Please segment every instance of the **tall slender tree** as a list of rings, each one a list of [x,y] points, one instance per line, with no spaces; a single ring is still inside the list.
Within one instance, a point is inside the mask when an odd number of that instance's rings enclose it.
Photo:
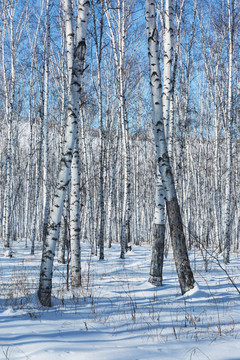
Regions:
[[[225,233],[224,256],[224,261],[226,264],[230,262],[230,255],[231,233],[231,213],[232,179],[232,145],[233,111],[233,93],[232,89],[233,77],[233,45],[234,23],[234,0],[228,0],[228,10],[229,24],[228,28],[229,38],[229,54],[228,77],[228,91],[227,114],[227,123],[226,127],[227,143],[227,170],[226,193],[226,199],[225,222]]]
[[[116,0],[115,3],[116,7],[112,8],[111,3],[107,0],[105,0],[105,11],[109,28],[109,33],[112,44],[117,75],[119,86],[119,118],[121,126],[122,145],[123,163],[123,187],[122,210],[121,223],[122,227],[121,234],[121,247],[120,258],[124,259],[127,246],[130,239],[130,162],[129,139],[129,128],[126,104],[126,75],[125,71],[126,63],[126,41],[128,26],[128,22],[133,2],[132,0]]]
[[[43,114],[44,124],[43,128],[44,142],[43,141],[44,150],[43,154],[44,154],[43,179],[43,207],[44,211],[43,218],[43,243],[45,240],[48,222],[49,210],[49,173],[48,169],[49,161],[49,143],[48,124],[49,118],[48,120],[49,112],[49,69],[50,47],[50,12],[51,2],[50,0],[46,0],[46,13],[45,17],[46,21],[45,26],[46,30],[45,35],[45,44],[44,49],[45,47],[44,64],[44,105]]]
[[[68,65],[69,92],[68,113],[67,121],[65,129],[65,136],[57,183],[52,205],[50,212],[50,216],[45,243],[43,248],[38,296],[41,303],[45,306],[51,306],[52,275],[53,263],[55,252],[56,242],[58,238],[60,225],[62,214],[64,201],[68,185],[70,181],[71,167],[73,152],[77,131],[77,125],[79,114],[79,106],[81,87],[81,77],[84,71],[84,65],[86,50],[86,37],[89,12],[89,1],[79,0],[78,13],[78,34],[77,41],[75,44],[73,22],[73,9],[71,0],[65,0],[64,3],[66,31],[66,42]]]
[[[174,181],[169,159],[166,140],[163,120],[162,99],[162,88],[160,68],[159,43],[158,32],[156,22],[156,16],[155,1],[151,0],[146,0],[145,2],[147,34],[148,40],[149,65],[150,77],[150,82],[152,93],[153,119],[154,121],[154,132],[157,156],[157,161],[159,168],[165,193],[166,205],[167,211],[175,263],[182,294],[183,294],[194,287],[194,279],[189,260],[188,255],[180,210],[177,198]]]

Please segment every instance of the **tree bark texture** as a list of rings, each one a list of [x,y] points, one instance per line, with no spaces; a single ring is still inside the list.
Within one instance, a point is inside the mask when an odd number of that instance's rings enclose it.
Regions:
[[[63,210],[63,206],[67,189],[70,179],[71,167],[73,151],[77,130],[77,126],[79,114],[79,106],[81,87],[81,79],[84,69],[84,64],[86,49],[86,37],[87,23],[89,12],[89,1],[79,0],[78,17],[77,40],[75,45],[74,42],[73,17],[72,0],[64,0],[66,32],[69,84],[69,96],[67,121],[65,129],[65,138],[63,144],[63,148],[58,179],[51,209],[46,238],[43,249],[41,267],[39,287],[38,296],[40,301],[43,306],[51,306],[52,276],[56,242],[58,238],[61,219]]]
[[[162,185],[161,177],[157,166],[156,177],[156,184],[155,205],[155,209],[153,229],[152,252],[151,262],[150,275],[149,282],[156,286],[162,286],[162,274],[164,253],[165,233],[165,208],[164,189]]]
[[[163,121],[162,100],[162,92],[161,77],[159,61],[159,43],[158,32],[156,24],[156,18],[155,1],[151,0],[146,0],[146,21],[148,41],[149,61],[150,79],[150,83],[152,91],[154,131],[158,165],[162,180],[167,204],[167,211],[173,250],[174,258],[175,262],[182,294],[183,294],[194,287],[194,278],[191,269],[187,251],[183,229],[181,216],[176,193],[174,181],[169,159]]]
[[[153,224],[153,242],[152,247],[151,264],[149,282],[154,285],[157,286],[162,286],[162,272],[163,268],[164,250],[165,228],[165,224]]]
[[[71,190],[70,213],[70,232],[71,254],[71,281],[72,287],[79,287],[81,284],[81,259],[80,236],[80,175],[79,156],[79,152],[78,139],[75,139],[75,145],[73,155],[71,170]]]

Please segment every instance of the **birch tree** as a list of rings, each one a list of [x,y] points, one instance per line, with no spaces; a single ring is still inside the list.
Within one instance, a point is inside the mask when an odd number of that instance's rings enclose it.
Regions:
[[[100,16],[99,25],[99,34],[98,34],[96,14],[96,9],[92,6],[94,10],[93,24],[94,26],[93,33],[93,37],[95,45],[96,58],[97,64],[97,85],[94,84],[97,96],[100,137],[99,167],[99,196],[100,218],[99,243],[100,252],[99,257],[100,261],[104,259],[104,245],[105,223],[105,217],[104,194],[104,136],[103,113],[103,101],[102,80],[101,67],[102,57],[103,35],[103,30],[104,22],[103,24],[104,14],[104,9],[103,0],[101,2]]]
[[[226,198],[225,221],[225,233],[224,256],[224,261],[226,264],[230,262],[230,255],[231,233],[231,209],[232,175],[232,140],[233,106],[233,95],[232,91],[233,73],[233,42],[234,22],[233,24],[234,16],[234,0],[228,0],[229,33],[229,54],[228,77],[228,91],[227,114],[227,123],[226,127],[227,143],[227,170],[226,193]]]
[[[202,35],[202,43],[205,72],[206,72],[206,80],[212,101],[214,105],[213,123],[214,133],[214,170],[213,168],[214,176],[214,206],[213,204],[214,212],[214,228],[216,243],[219,249],[218,252],[221,252],[222,246],[222,242],[221,221],[222,217],[221,194],[221,188],[220,183],[221,179],[220,174],[220,137],[221,127],[222,99],[222,93],[221,86],[219,82],[220,74],[220,70],[223,66],[223,59],[222,59],[225,34],[218,35],[218,33],[215,29],[215,34],[218,46],[211,46],[212,50],[212,54],[209,55],[207,48],[207,43],[208,35],[202,19],[200,18],[199,13],[197,13]]]
[[[70,86],[68,105],[68,112],[67,121],[65,129],[65,135],[60,166],[56,188],[50,212],[50,216],[45,243],[43,248],[38,296],[41,303],[45,306],[51,306],[52,274],[54,255],[55,257],[55,248],[59,233],[59,228],[61,220],[64,201],[68,185],[70,181],[70,175],[73,151],[77,130],[77,125],[79,114],[79,106],[81,87],[81,77],[84,71],[84,63],[86,51],[86,42],[87,22],[89,14],[89,1],[79,0],[78,15],[79,19],[78,26],[78,41],[74,45],[73,10],[71,0],[65,0],[63,4],[65,12],[66,40],[66,44],[68,65],[68,74]]]
[[[179,281],[182,293],[183,294],[194,287],[194,279],[189,260],[186,245],[181,215],[176,193],[174,181],[170,164],[167,147],[164,129],[162,107],[162,92],[161,77],[159,59],[159,44],[158,33],[156,23],[156,16],[155,3],[151,0],[145,0],[146,12],[146,22],[148,42],[150,82],[152,93],[152,97],[154,132],[157,156],[157,161],[165,192],[166,205],[174,256]]]
[[[3,84],[4,98],[5,120],[7,127],[7,153],[5,165],[5,186],[3,220],[3,229],[4,247],[10,249],[11,245],[10,240],[12,230],[14,226],[14,222],[12,222],[13,210],[12,206],[13,196],[12,189],[13,191],[13,166],[14,160],[13,145],[14,141],[13,136],[13,123],[16,104],[16,92],[17,76],[16,67],[18,50],[26,22],[26,16],[28,4],[28,0],[20,10],[19,15],[17,15],[19,1],[13,2],[4,1],[2,9],[3,12],[2,17],[2,27],[1,31],[2,39],[1,47],[2,53],[2,66]],[[10,62],[10,73],[8,77],[7,67],[8,57]],[[11,255],[11,250],[9,250],[6,255]],[[10,51],[9,54],[6,53],[8,46]],[[18,21],[16,24],[16,17],[19,16]]]
[[[81,262],[80,255],[81,257],[80,242],[80,180],[79,151],[78,136],[75,140],[75,142],[72,162],[71,171],[71,190],[70,213],[70,231],[71,253],[71,281],[72,287],[79,287],[81,284]]]
[[[40,128],[39,145],[37,162],[36,167],[36,180],[37,178],[36,184],[35,199],[33,211],[34,211],[32,220],[31,235],[31,254],[34,255],[35,249],[36,228],[37,228],[38,206],[39,202],[40,188],[41,173],[42,165],[42,157],[43,153],[42,149],[43,145],[43,128],[44,124],[43,101],[43,87],[42,76],[40,75],[39,83],[40,93],[40,105],[39,110],[40,124]]]
[[[44,155],[43,178],[43,207],[44,211],[43,216],[43,243],[45,240],[48,222],[49,210],[49,178],[48,174],[49,154],[49,144],[48,125],[49,107],[48,103],[49,93],[49,69],[50,47],[50,8],[51,4],[50,0],[46,0],[46,12],[45,19],[46,17],[45,29],[46,27],[45,34],[45,43],[44,66],[44,99],[43,120],[44,124],[43,129],[44,141],[43,146],[44,144]]]
[[[126,80],[125,76],[126,54],[126,40],[128,24],[127,23],[132,3],[132,1],[125,1],[116,0],[115,2],[117,13],[113,15],[113,10],[109,1],[105,1],[105,12],[109,28],[109,34],[112,44],[119,85],[119,104],[120,120],[122,135],[122,140],[123,168],[124,179],[123,186],[122,213],[122,218],[121,222],[122,226],[121,235],[121,247],[120,258],[124,259],[126,249],[130,236],[130,163],[128,119],[126,109]],[[114,27],[117,32],[118,33],[114,33]]]
[[[165,5],[164,18],[163,16],[164,24],[164,34],[163,38],[164,50],[164,57],[163,80],[162,102],[163,112],[163,117],[165,132],[166,141],[168,142],[169,135],[170,105],[170,98],[172,89],[172,76],[173,70],[172,72],[173,44],[173,14],[174,16],[173,7],[173,0],[166,0]]]
[[[149,282],[157,286],[162,286],[162,273],[164,252],[165,230],[165,208],[164,191],[159,170],[157,170],[156,177],[156,187],[155,210],[153,226],[153,234],[152,255]],[[164,125],[166,141],[168,144],[170,115],[170,99],[172,83],[172,55],[173,51],[172,47],[173,29],[173,4],[172,0],[166,0],[163,18],[164,32],[163,40],[164,48],[164,56],[163,79],[162,105],[163,111],[163,121]]]

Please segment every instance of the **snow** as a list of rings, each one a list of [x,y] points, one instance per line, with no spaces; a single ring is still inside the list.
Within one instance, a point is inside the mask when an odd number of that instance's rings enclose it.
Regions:
[[[208,261],[208,272],[204,272],[204,263],[200,253],[191,253],[190,256],[196,282],[195,288],[183,296],[181,296],[171,252],[164,264],[164,287],[157,288],[148,283],[151,249],[149,245],[133,246],[133,251],[126,253],[126,260],[119,259],[120,247],[117,243],[110,249],[105,249],[105,261],[100,261],[90,254],[90,248],[87,243],[82,245],[82,289],[66,291],[66,265],[55,264],[53,290],[53,305],[50,309],[42,307],[37,298],[41,252],[38,247],[35,255],[30,255],[30,249],[24,249],[24,241],[14,242],[13,258],[4,257],[4,250],[0,247],[0,359],[53,360],[57,359],[84,360],[151,359],[166,360],[170,359],[189,360],[204,359],[217,360],[240,360],[240,311],[239,296],[224,272],[210,257]],[[240,259],[235,254],[231,263],[226,269],[239,288]]]

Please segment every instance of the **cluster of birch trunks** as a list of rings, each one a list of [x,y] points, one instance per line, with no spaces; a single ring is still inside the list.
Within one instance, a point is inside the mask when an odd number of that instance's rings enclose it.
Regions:
[[[1,71],[2,89],[0,95],[1,116],[0,128],[2,141],[0,145],[0,234],[7,254],[11,256],[16,238],[24,238],[26,245],[34,255],[36,240],[43,246],[38,295],[42,305],[50,306],[54,258],[56,252],[59,263],[71,262],[71,287],[81,286],[81,242],[88,242],[94,255],[104,260],[104,250],[114,242],[119,244],[119,255],[123,260],[132,243],[138,245],[145,240],[153,245],[149,282],[160,287],[163,283],[162,272],[164,255],[172,248],[182,294],[194,287],[194,279],[188,256],[188,248],[197,247],[204,253],[209,250],[222,253],[226,265],[230,260],[230,254],[239,248],[240,225],[238,152],[239,113],[238,104],[239,92],[238,45],[239,10],[234,0],[198,2],[185,0],[138,1],[134,0],[79,0],[75,3],[71,0],[56,1],[45,0],[37,4],[30,0],[3,0],[0,5]]]

